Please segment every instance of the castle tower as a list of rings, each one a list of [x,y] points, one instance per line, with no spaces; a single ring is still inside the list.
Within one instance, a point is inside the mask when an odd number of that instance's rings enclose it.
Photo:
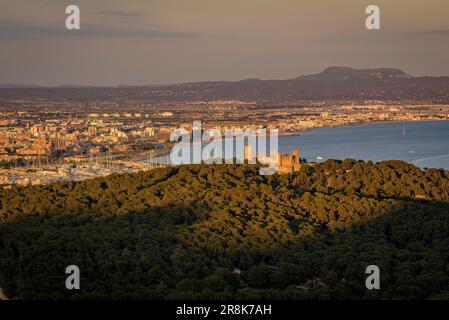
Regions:
[[[298,149],[294,149],[292,153],[293,154],[284,154],[278,153],[277,160],[278,158],[277,168],[277,172],[280,174],[284,174],[296,172],[300,171],[302,165],[300,157],[300,153]]]
[[[245,145],[245,159],[249,161],[253,160],[254,155],[253,152],[253,146],[251,145]]]
[[[294,161],[293,164],[299,164],[300,162],[300,153],[298,149],[294,149],[293,152]]]

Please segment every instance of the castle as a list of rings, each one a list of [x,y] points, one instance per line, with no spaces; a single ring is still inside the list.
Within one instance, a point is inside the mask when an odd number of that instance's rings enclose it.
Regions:
[[[278,174],[284,174],[296,172],[300,170],[302,163],[300,156],[299,150],[298,149],[294,149],[292,153],[293,154],[282,154],[280,153],[278,154],[277,171]]]
[[[302,161],[300,157],[300,153],[298,149],[294,149],[292,154],[285,154],[277,153],[277,174],[286,174],[295,172],[299,171],[302,165]],[[245,159],[247,160],[254,159],[253,149],[251,145],[245,145]]]

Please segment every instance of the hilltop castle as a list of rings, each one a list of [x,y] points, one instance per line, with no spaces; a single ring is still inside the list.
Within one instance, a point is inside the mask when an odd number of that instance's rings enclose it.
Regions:
[[[300,156],[300,153],[298,149],[294,149],[292,153],[293,154],[283,154],[279,153],[278,156],[278,164],[277,173],[280,174],[284,174],[296,172],[300,170],[302,163]]]
[[[286,174],[295,172],[299,171],[302,165],[302,161],[300,157],[300,153],[298,149],[294,149],[292,154],[285,154],[277,153],[277,174]],[[245,145],[245,159],[250,160],[254,159],[253,149],[251,145]]]

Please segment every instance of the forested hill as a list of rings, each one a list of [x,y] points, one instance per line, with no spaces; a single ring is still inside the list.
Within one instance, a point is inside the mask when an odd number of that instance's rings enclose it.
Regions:
[[[423,171],[405,162],[389,161],[376,164],[346,160],[342,162],[330,161],[314,166],[303,166],[300,173],[278,176],[259,176],[257,166],[239,165],[194,165],[159,169],[135,174],[115,175],[77,183],[63,182],[40,186],[3,190],[0,196],[0,286],[8,297],[23,299],[225,299],[255,299],[262,298],[303,299],[314,298],[329,299],[449,298],[449,171],[433,169]],[[81,269],[81,291],[65,290],[65,267],[74,264]],[[365,287],[365,267],[374,264],[381,269],[381,289],[369,291]]]

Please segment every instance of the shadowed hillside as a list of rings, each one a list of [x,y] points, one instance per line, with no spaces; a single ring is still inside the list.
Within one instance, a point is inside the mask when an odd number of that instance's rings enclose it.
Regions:
[[[396,299],[449,298],[449,175],[448,171],[432,169],[424,171],[401,161],[386,161],[378,164],[346,160],[342,162],[330,160],[315,167],[305,166],[297,174],[278,176],[259,176],[257,167],[244,165],[195,165],[161,169],[134,174],[116,175],[77,183],[63,182],[26,188],[16,187],[2,192],[0,200],[0,285],[8,297],[23,299],[120,299],[249,299],[268,298],[291,299]],[[372,264],[379,265],[381,272],[381,291],[368,291],[365,287],[365,267]],[[72,264],[79,266],[81,273],[81,291],[65,290],[65,267]]]

